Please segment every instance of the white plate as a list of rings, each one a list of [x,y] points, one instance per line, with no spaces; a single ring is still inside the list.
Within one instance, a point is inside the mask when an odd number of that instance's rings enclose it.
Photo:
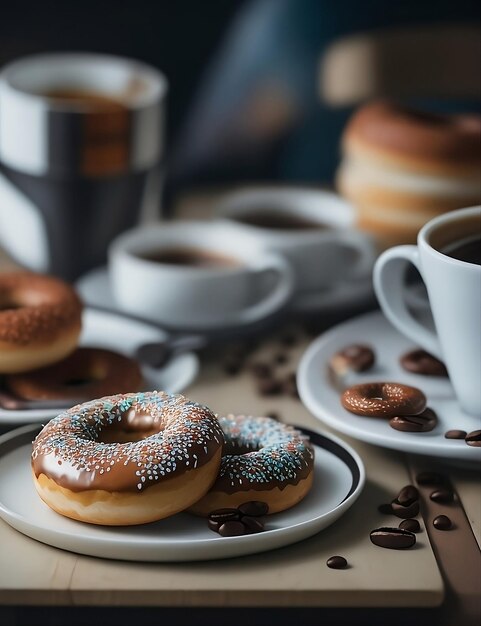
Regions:
[[[300,397],[307,408],[320,420],[341,432],[360,440],[384,447],[414,453],[466,462],[481,462],[481,448],[470,447],[462,440],[445,440],[444,433],[450,429],[461,429],[468,432],[481,428],[481,420],[463,413],[457,402],[449,380],[444,377],[429,377],[408,373],[399,365],[399,356],[417,347],[393,328],[379,311],[355,318],[336,327],[322,335],[309,346],[299,365],[297,379]],[[388,420],[356,416],[343,408],[340,402],[340,392],[328,376],[328,364],[331,356],[339,350],[354,342],[371,345],[376,353],[376,365],[368,372],[353,374],[346,380],[348,385],[377,380],[404,383],[421,389],[427,395],[428,405],[438,414],[438,425],[433,431],[425,433],[411,433],[396,431],[389,426]]]
[[[83,313],[82,319],[83,327],[79,345],[111,349],[132,357],[136,348],[143,343],[159,341],[165,339],[166,333],[160,329],[148,323],[130,319],[119,315],[87,308]],[[184,353],[175,357],[163,368],[158,370],[148,367],[142,367],[146,390],[163,390],[170,393],[179,392],[186,388],[196,377],[199,366],[198,357],[193,353]],[[0,427],[6,425],[16,425],[43,421],[54,417],[59,411],[48,409],[8,410],[0,408]]]
[[[320,290],[320,291],[297,294],[289,305],[287,310],[297,313],[308,313],[312,312],[329,313],[335,310],[361,307],[374,302],[374,297],[371,276],[355,282],[342,282],[331,289]],[[95,306],[114,309],[115,304],[110,285],[107,267],[103,267],[92,270],[82,277],[77,283],[76,288],[86,303]]]
[[[307,431],[315,447],[316,454],[314,483],[311,491],[303,501],[292,509],[266,518],[267,531],[254,535],[224,538],[210,531],[204,519],[186,514],[179,514],[152,524],[128,527],[102,527],[74,521],[56,514],[40,500],[34,488],[30,466],[31,442],[39,428],[26,426],[0,437],[0,516],[15,529],[43,543],[78,553],[107,558],[146,561],[188,561],[226,558],[261,552],[294,543],[313,535],[331,524],[348,510],[361,493],[365,479],[364,467],[360,458],[351,448],[337,438]]]

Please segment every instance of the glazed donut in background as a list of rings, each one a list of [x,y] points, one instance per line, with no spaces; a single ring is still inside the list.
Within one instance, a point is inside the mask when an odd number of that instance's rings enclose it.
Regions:
[[[169,395],[163,392],[147,392],[112,396],[75,406],[50,421],[34,440],[32,454],[32,471],[37,492],[47,505],[62,515],[81,521],[104,525],[130,525],[150,522],[164,518],[183,510],[205,495],[215,481],[219,470],[224,439],[219,422],[210,410],[180,395]]]
[[[48,365],[64,358],[76,348],[81,329],[81,315],[82,305],[74,290],[67,284],[59,279],[29,272],[0,273],[0,373],[12,373],[23,372]]]
[[[344,391],[341,397],[341,403],[344,408],[354,414],[365,417],[391,418],[397,416],[413,416],[418,415],[426,409],[426,397],[422,391],[417,388],[399,383],[383,382],[369,382],[351,386]]]
[[[115,394],[132,392],[140,389],[142,382],[142,376],[140,367],[136,361],[120,354],[104,349],[83,347],[78,349],[65,359],[52,365],[25,373],[12,374],[5,377],[6,387],[18,398],[35,401],[42,400],[58,400],[71,399],[78,402]]]
[[[192,513],[206,517],[214,510],[225,508],[236,508],[249,501],[261,501],[267,503],[269,514],[279,512],[294,506],[306,496],[312,485],[314,464],[314,451],[301,433],[293,428],[268,417],[230,416],[218,418],[225,436],[226,444],[217,480],[209,492],[189,509]]]
[[[414,243],[419,230],[427,221],[447,211],[477,204],[481,201],[481,117],[474,115],[436,115],[413,110],[386,102],[375,102],[362,107],[350,120],[343,135],[342,146],[343,158],[337,174],[337,185],[341,194],[354,204],[357,210],[359,227],[374,234],[382,247],[403,243]]]

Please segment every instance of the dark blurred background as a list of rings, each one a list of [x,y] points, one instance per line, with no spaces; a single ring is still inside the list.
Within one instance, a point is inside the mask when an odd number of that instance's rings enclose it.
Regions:
[[[456,110],[475,110],[479,108],[478,87],[466,90],[405,89],[406,76],[415,75],[414,86],[424,84],[417,63],[423,64],[422,43],[413,48],[418,51],[387,64],[383,46],[390,46],[390,32],[401,33],[412,29],[421,34],[438,28],[438,39],[443,40],[445,26],[479,27],[479,2],[475,0],[406,0],[399,2],[380,0],[156,0],[85,0],[81,2],[20,0],[3,4],[0,25],[0,64],[26,54],[44,51],[86,50],[123,55],[143,60],[161,69],[169,79],[168,120],[167,188],[171,195],[192,185],[244,180],[275,180],[330,184],[337,160],[339,137],[344,124],[353,107],[369,95],[383,95],[383,84],[387,83],[386,95],[397,96],[439,109]],[[323,97],[320,73],[323,58],[337,42],[359,34],[368,35],[383,40],[374,66],[381,79],[370,94],[357,91],[339,96],[335,86],[333,98]],[[453,53],[453,44],[447,41],[445,58],[431,49],[438,73]],[[389,81],[392,66],[401,74],[401,82]]]

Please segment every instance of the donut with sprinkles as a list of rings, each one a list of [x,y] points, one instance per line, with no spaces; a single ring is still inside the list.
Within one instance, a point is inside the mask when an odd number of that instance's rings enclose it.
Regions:
[[[314,451],[307,438],[294,428],[267,417],[236,416],[228,415],[219,419],[226,441],[218,477],[210,492],[191,507],[190,511],[198,515],[208,516],[211,511],[222,508],[236,508],[248,501],[262,501],[267,503],[270,514],[282,511],[295,505],[305,497],[313,483]]]
[[[185,509],[207,493],[216,479],[219,470],[224,442],[223,432],[215,415],[206,407],[191,401],[181,395],[170,395],[163,392],[145,392],[111,396],[78,405],[60,414],[45,426],[33,442],[32,459],[32,471],[37,492],[45,503],[58,513],[77,520],[101,525],[128,525],[145,523],[165,518]]]

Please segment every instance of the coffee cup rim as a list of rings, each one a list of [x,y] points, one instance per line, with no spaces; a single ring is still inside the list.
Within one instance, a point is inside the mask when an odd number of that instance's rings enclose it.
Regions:
[[[256,244],[249,238],[249,250],[239,254],[238,249],[234,252],[225,245],[212,244],[207,246],[205,242],[193,243],[185,234],[186,229],[200,229],[212,237],[219,231],[231,238],[240,236],[236,229],[217,221],[210,222],[191,220],[185,220],[165,224],[161,223],[132,229],[118,236],[111,244],[108,252],[109,264],[115,263],[115,259],[122,259],[152,272],[163,272],[167,271],[181,275],[192,275],[194,270],[196,277],[235,275],[244,272],[249,268],[254,268],[258,266],[260,261],[266,261],[274,257],[283,260],[281,256],[266,250]],[[229,266],[222,266],[196,267],[162,263],[157,261],[142,257],[142,253],[147,254],[155,249],[160,250],[167,250],[182,246],[196,250],[218,253],[234,260],[240,261],[239,265]],[[180,233],[178,237],[169,240],[165,239],[172,231]],[[162,241],[156,240],[157,235],[161,237]]]
[[[41,102],[49,109],[53,111],[78,113],[91,111],[93,107],[86,103],[71,101],[63,101],[18,85],[18,72],[24,70],[30,66],[40,65],[53,74],[60,65],[77,64],[79,68],[85,66],[92,75],[99,72],[99,63],[105,68],[109,66],[116,69],[121,69],[141,76],[148,88],[145,92],[123,99],[122,103],[127,109],[137,110],[152,106],[164,98],[168,90],[168,82],[164,74],[156,68],[136,59],[120,56],[101,53],[65,51],[67,52],[42,53],[25,56],[14,60],[4,66],[0,71],[0,89],[16,95],[26,102]],[[115,99],[115,92],[93,87],[81,86],[85,88]],[[68,87],[73,88],[77,87],[74,78]]]
[[[352,227],[354,222],[354,210],[351,204],[334,192],[313,187],[277,186],[253,186],[242,187],[225,195],[219,202],[215,210],[216,218],[238,225],[247,231],[264,234],[271,237],[275,236],[280,238],[311,237],[319,238],[324,233],[307,229],[290,232],[281,231],[274,228],[262,227],[244,223],[236,219],[236,215],[246,214],[255,209],[259,209],[259,204],[270,203],[273,199],[279,203],[277,207],[268,207],[271,213],[282,215],[305,216],[314,221],[327,226],[329,230],[338,230]],[[335,206],[335,212],[331,212],[329,217],[315,212],[320,210],[314,204],[320,202]]]
[[[478,215],[481,217],[481,205],[468,207],[454,210],[439,216],[431,220],[424,225],[419,232],[417,240],[419,247],[424,249],[439,259],[454,266],[459,266],[468,268],[472,271],[477,271],[481,273],[481,266],[465,261],[451,257],[438,250],[431,244],[429,239],[435,229],[444,224],[455,221],[460,218],[467,216]]]

